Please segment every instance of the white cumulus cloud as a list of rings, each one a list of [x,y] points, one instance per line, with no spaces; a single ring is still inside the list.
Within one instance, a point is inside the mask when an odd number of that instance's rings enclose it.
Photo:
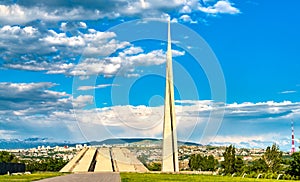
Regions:
[[[185,13],[190,13],[200,11],[207,13],[220,13],[235,14],[241,12],[236,8],[232,6],[234,5],[227,0],[219,0],[212,6],[206,6],[207,2],[203,3],[203,1],[193,0],[172,0],[168,1],[152,0],[125,0],[103,1],[84,1],[62,2],[57,0],[53,0],[50,2],[44,1],[29,0],[25,1],[17,1],[13,3],[0,4],[0,23],[5,24],[24,24],[35,20],[52,21],[96,20],[98,19],[109,18],[111,19],[129,16],[136,17],[136,16],[143,17],[160,17],[164,14],[176,11],[176,14]]]
[[[83,91],[96,89],[109,87],[116,86],[120,86],[116,84],[100,84],[102,85],[90,86],[81,86],[76,90],[83,90]]]
[[[217,2],[212,6],[204,7],[206,6],[199,6],[198,9],[199,10],[206,13],[213,14],[239,14],[240,12],[240,10],[235,7],[233,7],[232,3],[226,0],[221,0]]]

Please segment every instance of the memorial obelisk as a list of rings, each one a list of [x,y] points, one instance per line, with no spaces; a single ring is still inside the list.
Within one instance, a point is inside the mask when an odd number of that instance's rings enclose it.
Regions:
[[[166,62],[166,78],[165,99],[164,112],[163,135],[163,144],[162,167],[162,172],[179,172],[178,155],[177,143],[176,124],[175,110],[174,97],[173,71],[172,66],[172,58],[171,39],[170,22],[170,18],[168,21],[168,38]]]

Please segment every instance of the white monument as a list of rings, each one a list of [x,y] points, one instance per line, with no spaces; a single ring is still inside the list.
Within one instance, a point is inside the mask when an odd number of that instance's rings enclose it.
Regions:
[[[176,124],[175,110],[174,97],[173,71],[172,66],[172,56],[171,41],[170,22],[170,18],[168,21],[168,40],[167,51],[166,74],[166,79],[165,98],[164,113],[163,136],[163,144],[162,167],[162,172],[179,172],[178,153],[177,143]]]

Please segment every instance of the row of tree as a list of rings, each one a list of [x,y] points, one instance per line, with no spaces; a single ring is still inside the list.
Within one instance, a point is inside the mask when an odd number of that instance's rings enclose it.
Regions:
[[[235,147],[231,145],[226,148],[223,154],[224,160],[219,164],[217,160],[215,160],[213,156],[203,156],[199,154],[194,154],[190,156],[189,165],[191,170],[214,171],[218,168],[222,169],[219,172],[226,175],[229,174],[231,175],[235,173],[236,175],[251,174],[255,176],[260,173],[265,173],[275,177],[279,174],[284,174],[294,179],[300,179],[300,152],[297,152],[292,155],[290,159],[283,159],[282,153],[277,145],[273,144],[271,147],[267,147],[265,152],[262,157],[253,161],[249,162],[244,162],[241,156],[236,156],[235,151]]]
[[[12,163],[16,163],[18,162],[18,158],[14,155],[6,151],[0,151],[0,162],[3,163],[1,162],[7,163],[11,162]]]
[[[18,159],[15,155],[5,151],[0,151],[0,162],[9,163],[25,163],[26,169],[26,171],[34,172],[35,171],[59,171],[62,167],[66,165],[67,161],[65,161],[61,159],[46,158],[39,161],[28,160],[24,160],[24,161]]]
[[[60,171],[66,164],[68,162],[61,159],[59,159],[58,159],[49,158],[38,161],[28,161],[25,163],[26,167],[26,171],[34,172],[37,171]]]

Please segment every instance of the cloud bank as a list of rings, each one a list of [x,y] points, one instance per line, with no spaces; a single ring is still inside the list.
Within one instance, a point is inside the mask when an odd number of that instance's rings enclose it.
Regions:
[[[90,20],[96,20],[106,18],[113,19],[125,17],[160,17],[166,13],[181,14],[190,14],[199,12],[211,14],[237,14],[241,11],[234,6],[234,4],[227,0],[204,1],[192,0],[171,0],[167,2],[156,0],[115,0],[107,1],[103,0],[91,1],[66,1],[54,0],[50,1],[24,0],[18,0],[13,2],[7,1],[0,5],[0,24],[24,24],[35,20],[52,21],[59,21]]]
[[[52,137],[55,130],[57,139],[64,140],[64,137],[77,141],[90,140],[98,140],[115,137],[156,137],[161,138],[162,134],[163,110],[163,106],[152,107],[143,105],[137,106],[128,105],[99,108],[89,108],[88,106],[93,104],[94,98],[88,95],[81,95],[75,98],[72,95],[50,90],[57,85],[49,82],[33,83],[8,83],[0,83],[0,110],[1,132],[2,138],[26,138],[35,136]],[[278,143],[283,149],[289,149],[290,121],[293,117],[295,121],[300,119],[300,102],[293,103],[289,101],[279,102],[268,101],[270,102],[248,103],[219,104],[209,100],[200,101],[194,100],[182,100],[176,102],[177,127],[179,140],[181,140],[218,145],[234,144],[240,147],[253,146],[260,147],[264,147],[274,142]],[[210,113],[223,109],[225,106],[225,113],[222,124],[216,136],[203,136],[205,128],[210,117],[215,117]],[[104,85],[97,85],[94,89],[104,87]],[[240,136],[241,130],[244,135]],[[89,87],[84,89],[93,89]]]

